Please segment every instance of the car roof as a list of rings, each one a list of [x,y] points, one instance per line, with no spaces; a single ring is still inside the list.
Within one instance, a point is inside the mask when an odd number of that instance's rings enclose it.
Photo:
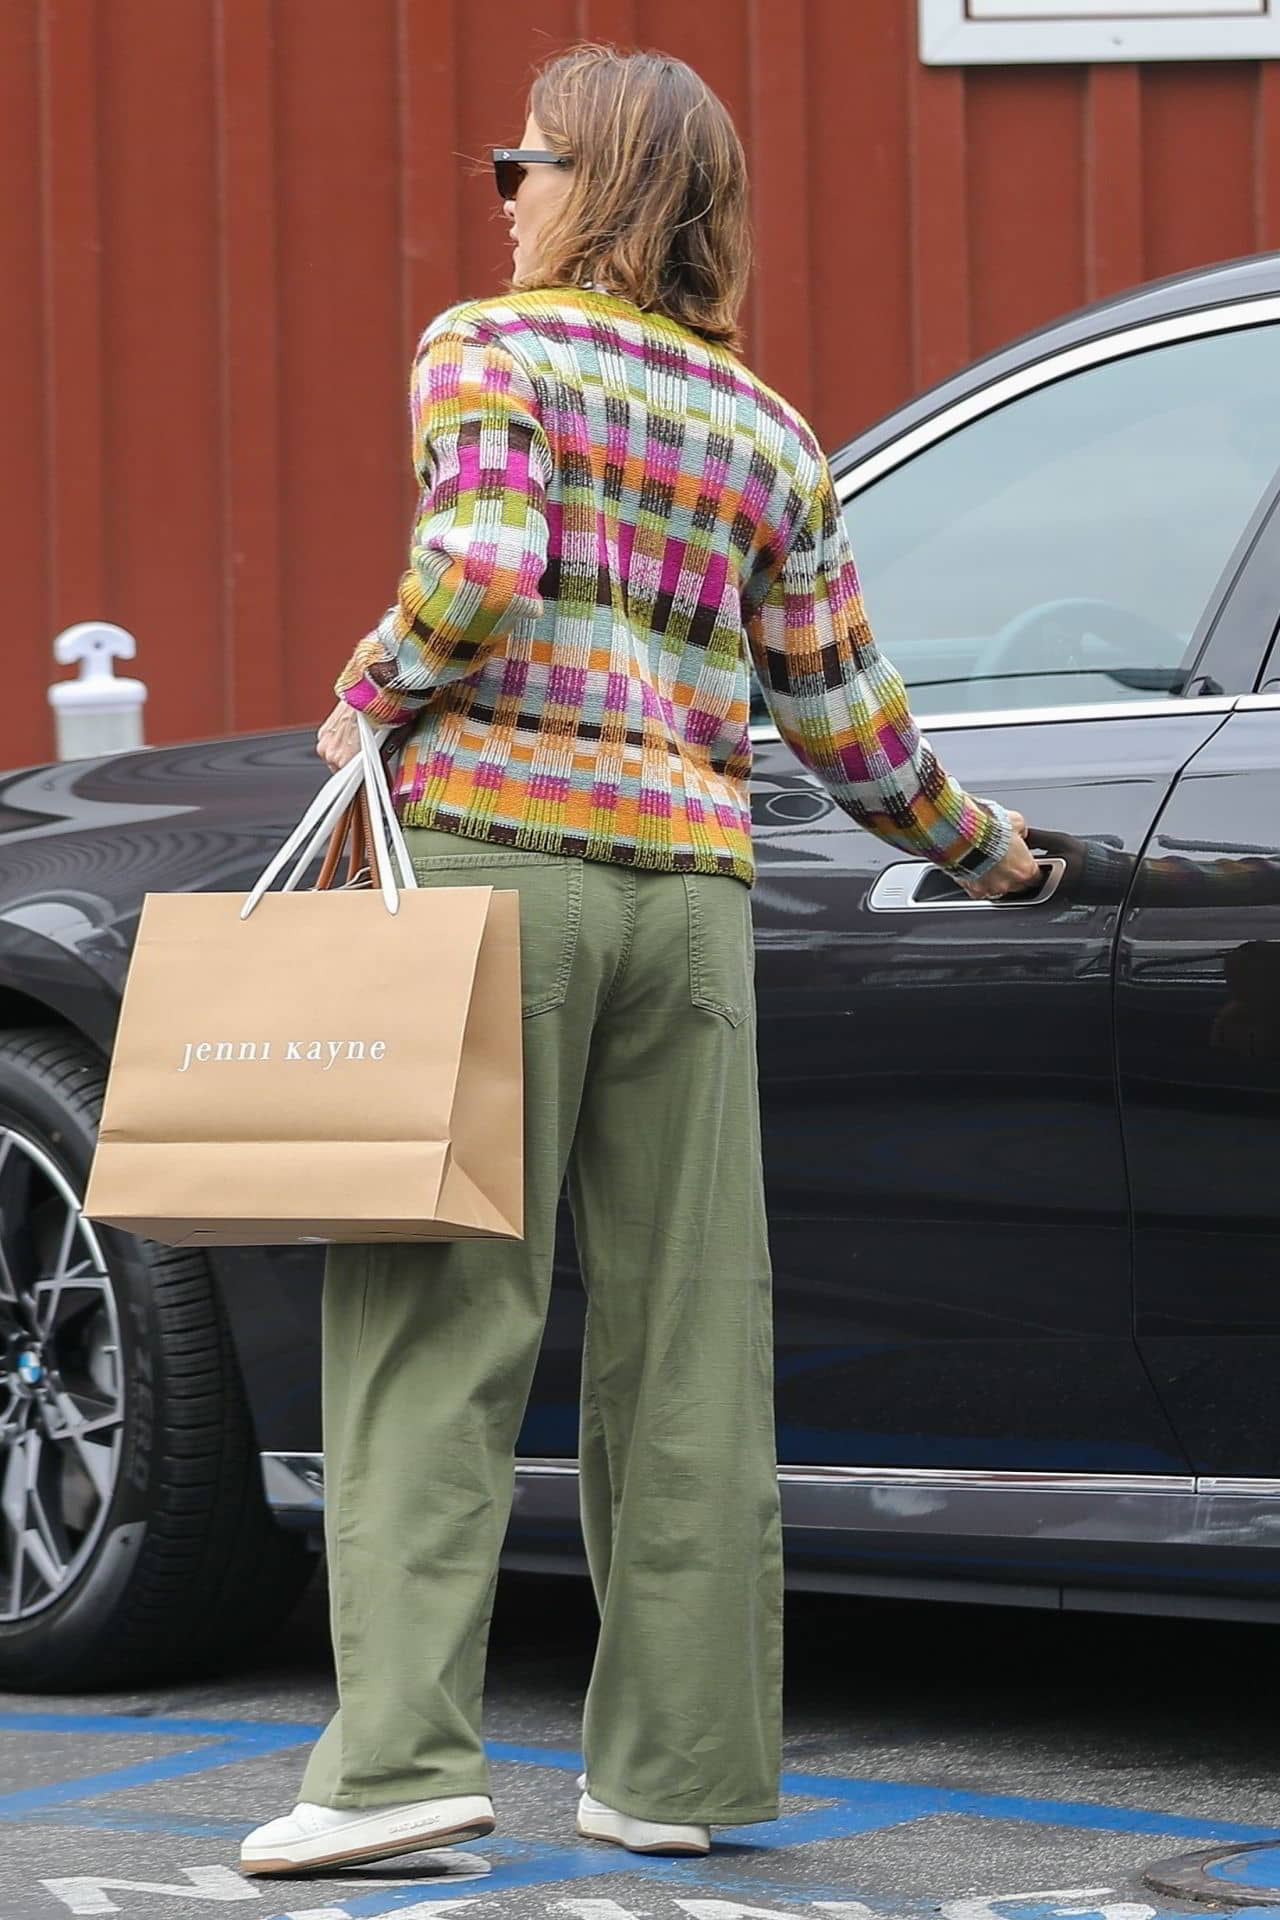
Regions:
[[[846,442],[829,460],[837,478],[849,466],[947,406],[1009,372],[1016,371],[1069,347],[1144,323],[1280,293],[1280,252],[1235,259],[1151,282],[1096,302],[1030,333],[969,364],[963,370],[922,393]]]

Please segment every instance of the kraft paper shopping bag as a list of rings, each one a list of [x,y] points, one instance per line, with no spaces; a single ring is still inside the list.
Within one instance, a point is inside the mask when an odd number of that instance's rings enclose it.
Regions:
[[[485,887],[417,890],[402,842],[398,888],[388,847],[389,802],[368,777],[377,887],[251,895],[210,894],[154,894],[146,898],[128,978],[85,1209],[91,1218],[173,1245],[522,1237],[522,1060],[518,895]]]

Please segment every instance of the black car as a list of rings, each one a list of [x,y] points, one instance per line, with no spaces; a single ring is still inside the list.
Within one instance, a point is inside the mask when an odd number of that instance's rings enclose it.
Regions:
[[[920,398],[832,458],[874,623],[946,765],[971,789],[1022,810],[1048,853],[1037,890],[986,905],[851,825],[765,724],[754,728],[761,1068],[777,1297],[779,1444],[792,1580],[843,1592],[1280,1618],[1280,647],[1280,258],[1266,256],[1148,287],[1042,331]],[[209,742],[13,773],[0,787],[0,1686],[77,1687],[227,1657],[284,1614],[312,1567],[323,1497],[318,1380],[319,1258],[313,1250],[170,1251],[86,1224],[79,1207],[132,933],[144,890],[246,888],[323,776],[308,730]],[[581,1299],[567,1230],[545,1348],[523,1435],[509,1558],[528,1567],[577,1566],[575,1435]]]

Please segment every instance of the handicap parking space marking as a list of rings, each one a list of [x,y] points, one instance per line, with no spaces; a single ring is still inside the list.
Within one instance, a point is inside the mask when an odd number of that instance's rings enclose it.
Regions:
[[[724,1897],[734,1889],[718,1881],[716,1897],[687,1897],[673,1891],[666,1911],[655,1912],[649,1892],[640,1911],[609,1898],[554,1898],[541,1905],[543,1920],[716,1920],[920,1920],[922,1905],[943,1920],[1188,1920],[1184,1910],[1162,1910],[1131,1899],[1114,1899],[1110,1887],[1003,1893],[946,1902],[907,1897],[799,1898],[794,1889],[755,1885],[736,1890],[741,1897]],[[110,1897],[110,1891],[168,1892],[204,1900],[241,1900],[256,1897],[243,1884],[225,1891],[210,1878],[198,1883],[194,1869],[186,1886],[163,1887],[153,1883],[105,1880],[93,1884],[102,1890],[100,1900],[73,1909],[82,1915],[118,1915],[122,1910]],[[402,1920],[435,1920],[435,1916],[466,1911],[475,1920],[490,1920],[502,1904],[487,1893],[424,1899],[422,1888],[402,1889],[392,1910]],[[336,1905],[296,1907],[255,1920],[354,1920],[369,1909],[364,1901],[347,1899]],[[1254,1908],[1259,1920],[1276,1920],[1280,1908]]]
[[[641,1877],[648,1901],[656,1890],[668,1894],[671,1920],[864,1920],[920,1920],[922,1897],[879,1896],[851,1899],[846,1888],[838,1898],[831,1889],[759,1882],[740,1883],[717,1875],[712,1883],[701,1878],[706,1863],[646,1861]],[[1009,1893],[924,1903],[943,1920],[1067,1920],[1071,1916],[1091,1916],[1093,1920],[1185,1920],[1184,1914],[1113,1896],[1112,1888],[1085,1888]],[[120,1900],[129,1892],[167,1896],[201,1904],[258,1901],[262,1890],[225,1867],[177,1868],[182,1881],[164,1882],[90,1876],[44,1881],[44,1885],[77,1916],[118,1915],[126,1911]],[[364,1915],[396,1915],[401,1920],[431,1920],[438,1914],[468,1910],[479,1920],[502,1911],[498,1888],[462,1892],[400,1884],[391,1896],[339,1894],[322,1907],[296,1905],[267,1916],[258,1909],[254,1920],[361,1920]],[[573,1916],[575,1920],[642,1920],[629,1905],[597,1895],[589,1898],[552,1898],[541,1904],[544,1916]],[[649,1905],[643,1909],[643,1920],[664,1920]],[[315,1897],[306,1881],[297,1887],[299,1898]],[[634,1859],[621,1869],[636,1878]],[[1278,1910],[1255,1909],[1263,1920]]]
[[[732,1833],[709,1862],[636,1856],[623,1851],[502,1839],[477,1843],[482,1853],[455,1851],[436,1886],[362,1882],[362,1890],[344,1888],[338,1903],[259,1916],[260,1920],[319,1919],[363,1920],[363,1916],[424,1914],[463,1906],[483,1908],[508,1891],[562,1888],[626,1873],[670,1894],[675,1906],[697,1920],[726,1920],[779,1910],[746,1902],[777,1901],[829,1920],[890,1920],[895,1913],[919,1913],[918,1903],[851,1899],[849,1887],[789,1886],[776,1878],[735,1879],[734,1856],[784,1865],[784,1849],[857,1837],[943,1815],[1094,1831],[1185,1839],[1205,1845],[1280,1839],[1274,1828],[1081,1801],[1051,1800],[790,1770],[783,1776],[783,1795],[820,1803]],[[127,1812],[80,1804],[143,1786],[196,1778],[203,1773],[312,1744],[321,1724],[109,1714],[0,1713],[0,1731],[193,1739],[200,1746],[76,1779],[0,1794],[0,1823],[217,1839],[235,1844],[250,1823]],[[1120,1901],[1099,1904],[1103,1890],[1085,1888],[1065,1896],[1006,1894],[936,1905],[946,1920],[1041,1920],[1044,1915],[1107,1913],[1108,1920],[1162,1920],[1155,1907]],[[172,1880],[115,1884],[200,1902],[261,1900],[266,1890],[227,1869],[174,1867]],[[583,1762],[571,1749],[493,1742],[486,1748],[492,1762],[577,1774]],[[127,1912],[105,1896],[109,1883],[90,1874],[41,1882],[72,1913]],[[547,1913],[577,1914],[580,1920],[629,1920],[615,1903],[551,1901]],[[484,1893],[457,1895],[483,1877]],[[686,1897],[715,1890],[719,1901]],[[1265,1920],[1268,1909],[1253,1908],[1254,1920]]]
[[[132,1788],[195,1775],[313,1742],[321,1729],[311,1724],[210,1720],[122,1715],[71,1715],[0,1712],[0,1732],[45,1732],[191,1738],[209,1742],[201,1747],[90,1776],[0,1794],[0,1821],[30,1823],[51,1809]]]

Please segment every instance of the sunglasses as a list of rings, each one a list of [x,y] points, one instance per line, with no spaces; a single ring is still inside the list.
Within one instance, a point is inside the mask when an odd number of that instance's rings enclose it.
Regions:
[[[533,164],[543,164],[564,167],[572,165],[572,158],[540,150],[515,150],[495,147],[492,151],[494,173],[499,197],[504,202],[514,198],[529,166]]]

